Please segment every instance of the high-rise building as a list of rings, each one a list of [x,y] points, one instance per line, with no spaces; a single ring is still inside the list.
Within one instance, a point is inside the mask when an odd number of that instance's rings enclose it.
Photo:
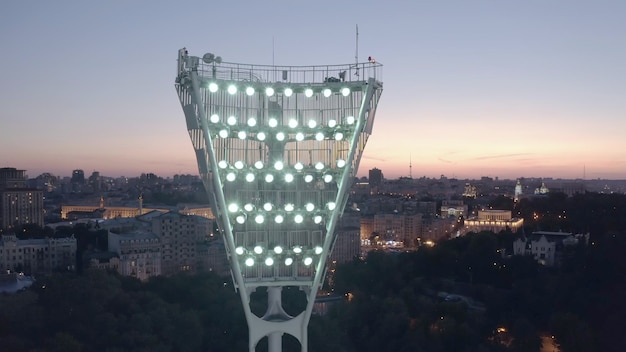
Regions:
[[[35,224],[43,227],[43,192],[33,188],[28,188],[26,176],[24,170],[18,170],[14,168],[0,168],[0,229],[12,230],[17,226],[28,224]]]
[[[179,96],[202,179],[211,199],[214,214],[223,236],[235,286],[240,294],[249,328],[249,350],[254,351],[259,340],[267,336],[269,352],[282,351],[282,336],[286,333],[300,341],[302,351],[308,351],[307,327],[318,290],[322,285],[327,263],[337,235],[336,224],[343,211],[366,142],[372,130],[377,104],[382,92],[382,65],[372,60],[364,63],[326,66],[265,66],[223,62],[220,57],[207,53],[202,58],[188,55],[187,49],[180,49],[178,56],[178,68],[175,86]],[[295,317],[287,314],[282,306],[282,288],[286,286],[299,286],[308,298],[306,309]],[[256,316],[250,308],[250,294],[261,287],[267,288],[267,310],[264,315]]]
[[[383,174],[381,170],[377,168],[374,168],[369,170],[369,182],[370,188],[372,192],[376,192],[380,190],[380,189],[383,184]]]

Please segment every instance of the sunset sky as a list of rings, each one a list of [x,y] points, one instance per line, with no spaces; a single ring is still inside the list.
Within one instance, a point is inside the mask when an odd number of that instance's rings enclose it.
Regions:
[[[362,176],[376,166],[389,178],[408,176],[475,178],[483,176],[506,178],[530,177],[626,179],[626,1],[529,0],[331,1],[119,1],[41,1],[6,1],[0,4],[0,167],[24,168],[31,178],[45,172],[68,177],[73,169],[83,169],[88,176],[93,170],[107,176],[136,176],[147,171],[165,177],[183,173],[199,174],[174,85],[177,51],[185,46],[193,56],[213,52],[229,62],[287,65],[347,64],[355,61],[355,26],[359,28],[359,62],[371,56],[384,65],[384,89],[371,135],[357,175]]]

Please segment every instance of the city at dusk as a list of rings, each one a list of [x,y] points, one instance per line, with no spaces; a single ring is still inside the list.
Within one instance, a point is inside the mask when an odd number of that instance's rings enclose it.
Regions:
[[[15,352],[55,351],[262,352],[626,352],[623,318],[626,314],[626,98],[626,4],[616,1],[445,1],[289,1],[181,2],[128,1],[84,2],[7,2],[0,12],[0,73],[0,350]]]
[[[59,3],[35,2],[5,4],[0,15],[1,41],[7,52],[0,60],[2,71],[0,110],[0,165],[28,170],[30,178],[46,171],[64,177],[77,168],[112,176],[135,176],[148,171],[165,177],[198,172],[173,86],[176,49],[185,47],[199,54],[210,51],[222,56],[224,61],[276,65],[346,64],[355,62],[356,28],[358,24],[358,62],[366,61],[369,56],[384,64],[384,97],[378,109],[375,129],[365,150],[358,176],[374,166],[385,171],[385,177],[437,177],[478,178],[482,176],[506,178],[533,177],[626,179],[625,140],[622,133],[626,128],[626,67],[625,23],[622,18],[626,5],[618,1],[555,1],[497,2],[489,1],[395,2],[361,1],[358,5],[321,1],[301,5],[285,2],[210,3],[202,1],[171,3],[120,2],[89,4],[71,1]]]

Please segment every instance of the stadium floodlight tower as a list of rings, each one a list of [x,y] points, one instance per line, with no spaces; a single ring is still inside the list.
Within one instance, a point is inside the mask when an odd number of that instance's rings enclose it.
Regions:
[[[220,57],[209,53],[201,57],[191,56],[184,47],[178,53],[178,68],[175,86],[183,109],[190,138],[195,151],[200,174],[211,200],[211,205],[224,240],[235,288],[240,294],[249,329],[249,350],[254,351],[258,342],[268,336],[268,349],[273,352],[282,350],[282,336],[286,333],[295,337],[300,343],[302,351],[307,352],[307,329],[316,295],[324,280],[326,262],[334,245],[336,223],[342,214],[365,144],[372,130],[377,104],[382,92],[382,65],[372,60],[363,63],[323,66],[266,66],[223,62]],[[281,303],[282,287],[297,286],[307,295],[306,309],[294,317],[286,313]],[[254,315],[250,307],[250,294],[260,287],[267,287],[267,311],[261,316]]]

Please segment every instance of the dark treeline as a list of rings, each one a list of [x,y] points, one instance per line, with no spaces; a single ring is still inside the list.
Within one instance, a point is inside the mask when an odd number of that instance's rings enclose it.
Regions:
[[[562,266],[555,268],[542,267],[529,257],[503,257],[501,249],[510,248],[517,235],[506,231],[497,234],[483,232],[441,242],[433,247],[407,253],[369,252],[368,257],[338,266],[329,280],[328,289],[347,297],[345,301],[334,305],[325,316],[313,316],[309,325],[309,351],[455,351],[540,351],[541,335],[554,336],[562,351],[626,351],[626,339],[621,332],[621,318],[626,316],[626,305],[623,299],[626,287],[626,237],[624,232],[625,196],[589,194],[567,198],[556,195],[520,203],[518,212],[543,214],[534,222],[526,225],[547,230],[588,230],[591,234],[590,243],[571,247],[564,253]],[[32,288],[17,294],[0,296],[0,350],[8,351],[247,351],[247,328],[239,296],[234,292],[231,280],[211,274],[154,278],[145,283],[105,271],[85,270],[81,273],[57,273],[39,278]],[[303,294],[294,287],[283,290],[285,308],[292,314],[303,307]],[[252,311],[263,313],[263,295],[252,294]],[[299,351],[296,339],[284,338],[284,351]],[[267,350],[266,341],[261,341],[258,351]]]

